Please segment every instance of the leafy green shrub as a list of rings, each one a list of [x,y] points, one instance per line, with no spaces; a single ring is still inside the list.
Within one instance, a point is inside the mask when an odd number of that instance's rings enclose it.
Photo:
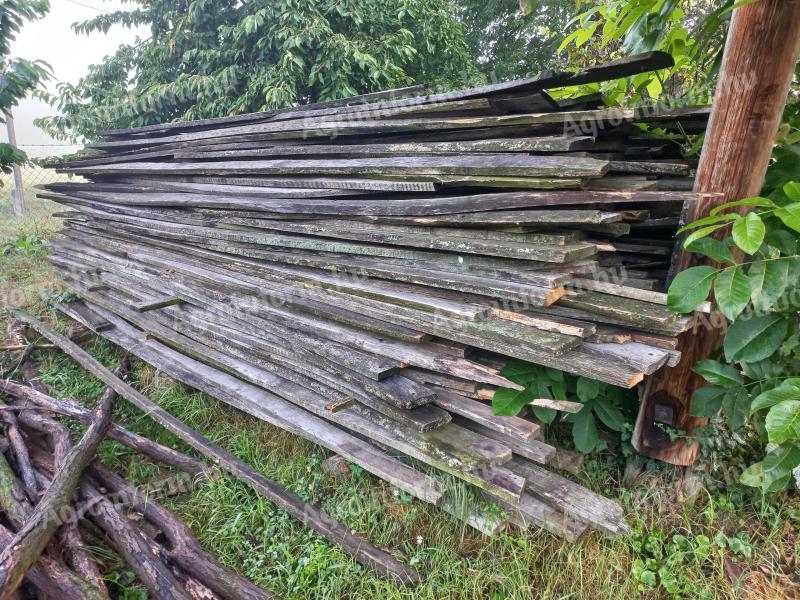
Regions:
[[[59,83],[57,94],[44,96],[60,113],[35,122],[55,137],[95,139],[97,130],[150,124],[179,119],[189,120],[273,109],[400,87],[420,82],[449,88],[469,85],[478,75],[468,59],[463,27],[456,17],[454,4],[448,0],[349,0],[345,1],[275,0],[176,2],[172,0],[130,0],[121,11],[103,12],[90,20],[72,25],[77,34],[104,34],[114,27],[146,26],[151,34],[146,39],[119,46],[110,56],[89,67],[87,74],[75,83]]]
[[[735,432],[748,425],[753,427],[765,445],[766,453],[763,460],[750,466],[741,476],[741,483],[768,491],[784,490],[792,480],[792,471],[800,465],[800,338],[797,319],[800,306],[800,256],[797,251],[800,231],[800,183],[789,182],[767,197],[755,197],[727,203],[712,210],[709,216],[689,224],[680,231],[692,231],[683,244],[686,249],[713,259],[720,267],[698,266],[687,269],[676,276],[668,293],[668,305],[679,312],[690,312],[706,299],[712,290],[719,310],[732,322],[726,332],[720,360],[701,360],[693,369],[710,384],[697,390],[691,400],[691,413],[697,416],[712,417],[721,411],[729,428]],[[731,235],[721,241],[707,236],[729,226]],[[755,209],[743,216],[725,211],[739,206],[751,206]],[[737,248],[747,255],[744,260],[737,260],[732,248]]]
[[[32,258],[43,256],[46,254],[49,241],[38,235],[32,234],[26,235],[13,236],[8,240],[0,245],[0,256],[17,255]]]
[[[631,576],[637,583],[640,592],[659,589],[666,593],[666,597],[674,599],[709,599],[717,597],[709,586],[701,587],[687,575],[688,567],[693,565],[699,568],[708,568],[723,556],[730,554],[743,559],[752,559],[754,552],[754,545],[747,533],[739,532],[730,537],[720,530],[712,539],[703,534],[691,535],[675,534],[670,536],[661,530],[636,533],[631,541],[634,550],[639,557],[631,564]]]
[[[523,392],[501,387],[494,395],[492,403],[494,414],[502,416],[516,416],[535,399],[569,400],[583,403],[583,409],[577,413],[560,413],[552,409],[535,406],[531,407],[533,413],[542,423],[549,424],[559,421],[570,424],[575,447],[581,452],[588,453],[605,449],[608,443],[600,436],[598,422],[614,432],[625,433],[631,426],[622,409],[635,396],[631,391],[583,377],[572,376],[556,369],[548,368],[516,360],[508,363],[501,373],[510,380],[525,387]]]

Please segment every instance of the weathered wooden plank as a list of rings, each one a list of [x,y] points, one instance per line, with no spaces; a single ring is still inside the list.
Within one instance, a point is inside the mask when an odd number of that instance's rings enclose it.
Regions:
[[[557,301],[558,306],[583,310],[594,314],[607,316],[635,325],[640,325],[644,327],[665,328],[675,324],[678,319],[677,314],[663,306],[631,298],[624,298],[615,295],[586,290],[578,292],[571,296],[564,296]]]
[[[600,177],[608,170],[608,162],[589,158],[582,158],[505,154],[495,154],[475,157],[459,155],[433,156],[400,156],[396,157],[329,160],[287,160],[283,159],[269,160],[182,163],[142,162],[122,163],[72,168],[73,172],[77,173],[134,175],[144,173],[152,174],[201,175],[249,174],[338,175],[384,175],[388,174],[483,175],[571,178],[569,177]]]
[[[340,178],[302,177],[228,177],[198,176],[182,177],[169,177],[169,181],[183,181],[189,183],[215,184],[226,186],[267,187],[275,188],[326,189],[369,191],[404,192],[436,192],[436,186],[431,182],[408,179],[396,180]],[[137,178],[118,177],[117,181],[138,181],[142,180],[157,181],[164,181],[163,177],[155,176],[151,177],[143,174]]]
[[[441,263],[414,261],[411,265],[406,261],[395,261],[385,258],[377,260],[367,257],[355,257],[342,254],[336,254],[324,256],[319,254],[290,254],[286,252],[264,252],[243,250],[242,254],[300,266],[311,267],[358,276],[366,276],[458,291],[526,304],[548,305],[564,292],[558,289],[569,280],[565,275],[558,273],[537,272],[513,273],[498,269],[492,270],[469,267],[465,258],[461,264],[452,261],[445,261],[441,255],[434,257]],[[253,272],[262,264],[228,254],[223,257],[218,253],[193,246],[179,246],[160,240],[137,238],[142,243],[154,244],[188,256],[204,256],[212,260],[224,260],[226,264],[244,273]],[[502,318],[511,318],[508,311],[503,311]],[[220,248],[222,250],[239,252],[229,247]],[[549,330],[548,326],[539,328]]]
[[[700,197],[693,193],[649,191],[639,192],[609,192],[562,190],[549,192],[523,191],[412,199],[374,200],[356,200],[310,199],[306,200],[230,198],[198,194],[172,193],[148,194],[98,194],[87,192],[75,192],[69,196],[47,193],[39,196],[58,202],[73,199],[84,199],[116,204],[248,210],[299,215],[338,215],[389,216],[426,216],[495,211],[546,206],[629,203],[694,201]]]
[[[617,503],[591,491],[563,477],[548,471],[526,460],[515,458],[509,463],[511,469],[526,478],[526,487],[535,496],[565,514],[581,520],[595,528],[605,531],[613,535],[623,535],[630,532],[630,527],[626,524],[623,510]]]
[[[512,92],[537,91],[555,87],[575,85],[634,75],[644,71],[655,70],[672,66],[672,59],[667,53],[651,52],[624,58],[577,72],[547,72],[534,77],[451,92],[417,97],[405,100],[395,100],[378,104],[374,108],[387,109],[424,104],[447,102],[485,96],[497,96]],[[150,130],[138,130],[142,133],[154,132],[163,129],[179,129],[179,125],[150,126]],[[106,135],[128,135],[136,132],[137,130],[106,131]],[[239,120],[259,120],[263,114],[256,113],[254,115],[234,117]],[[201,128],[210,125],[217,125],[220,121],[199,121],[194,127]],[[645,118],[640,113],[639,118]]]
[[[580,145],[593,140],[591,136],[546,136],[542,137],[505,138],[477,140],[407,143],[369,144],[330,144],[324,145],[316,144],[290,145],[242,149],[218,150],[191,149],[175,151],[174,155],[177,160],[197,159],[308,155],[361,155],[380,156],[397,154],[401,155],[442,154],[517,152],[567,152]]]
[[[304,524],[311,527],[334,543],[340,544],[342,548],[363,563],[385,574],[410,582],[418,579],[415,573],[379,549],[370,545],[350,531],[333,522],[318,510],[304,502],[227,451],[211,442],[162,409],[158,405],[111,373],[100,363],[72,342],[28,315],[17,311],[16,316],[55,342],[69,355],[123,397],[182,440],[215,461],[218,465],[244,482]]]
[[[573,285],[578,289],[582,289],[600,292],[626,298],[629,298],[660,305],[666,306],[667,302],[667,297],[665,293],[652,291],[615,283],[593,280],[582,278],[574,278]]]
[[[595,271],[593,263],[588,262],[571,264],[569,274],[552,264],[539,261],[528,261],[522,263],[509,259],[469,255],[459,255],[441,252],[404,250],[399,256],[385,256],[375,259],[364,256],[359,257],[335,252],[311,252],[288,248],[275,249],[227,240],[221,243],[217,240],[202,236],[184,234],[181,239],[192,242],[192,248],[209,248],[228,254],[234,254],[276,262],[321,268],[334,271],[357,267],[366,269],[368,265],[410,266],[408,261],[413,261],[414,269],[441,272],[443,265],[450,271],[493,279],[499,278],[521,284],[548,288],[558,287],[569,280],[569,275]],[[61,201],[79,206],[96,207],[102,211],[91,213],[104,219],[103,212],[165,221],[169,223],[193,224],[205,227],[215,224],[210,215],[225,215],[224,211],[210,209],[200,212],[182,211],[162,208],[146,210],[79,199]],[[114,227],[114,235],[135,239],[147,245],[161,246],[185,253],[187,246],[166,241],[151,235],[143,236]],[[526,234],[525,237],[545,245],[568,245],[561,234],[553,235]],[[485,236],[478,234],[478,239],[493,239],[506,234],[489,231]],[[86,226],[94,228],[108,226],[101,221],[85,221]],[[570,236],[566,241],[578,241],[580,237]],[[72,229],[79,231],[82,227],[73,225]],[[260,217],[260,213],[250,213],[255,217]]]
[[[336,288],[332,286],[313,298],[323,302],[330,302],[337,298],[343,303],[356,304],[361,314],[378,318],[383,315],[391,322],[408,326],[419,327],[446,338],[467,343],[494,340],[501,343],[515,343],[520,351],[527,344],[553,354],[560,354],[577,344],[577,340],[555,333],[548,334],[540,330],[532,331],[512,321],[487,318],[479,320],[476,319],[486,313],[467,313],[460,315],[462,319],[473,315],[475,320],[459,321],[449,318],[441,308],[436,311],[421,311],[410,305],[389,306],[383,302],[378,302],[365,298],[357,298],[340,293],[345,288]],[[218,285],[226,279],[225,274],[217,270],[206,270],[166,259],[153,261],[149,256],[131,253],[130,258],[158,265],[162,269],[167,269],[173,274],[188,273],[190,277],[202,277],[207,285]],[[227,283],[232,286],[237,286],[244,290],[238,280],[232,280]],[[262,284],[260,292],[263,297],[267,291]],[[306,289],[306,293],[312,294],[314,290]],[[280,300],[286,301],[285,296],[280,296]]]
[[[546,464],[554,458],[556,453],[555,447],[540,441],[532,438],[525,440],[521,440],[517,437],[497,430],[476,422],[465,421],[464,417],[454,417],[454,422],[462,424],[477,433],[495,440],[510,447],[514,454],[518,455],[542,464]]]
[[[448,411],[506,436],[516,438],[522,441],[530,440],[539,434],[540,428],[537,424],[517,417],[502,417],[494,415],[490,406],[455,393],[438,391],[434,403],[438,406]]]
[[[425,338],[427,334],[399,325],[393,324],[379,318],[368,317],[340,306],[352,306],[351,298],[337,306],[317,302],[301,295],[293,295],[292,291],[286,292],[285,285],[282,291],[274,292],[270,295],[264,295],[266,300],[272,299],[279,306],[289,304],[305,313],[345,324],[354,325],[360,328],[397,339],[414,343],[421,343]],[[250,287],[230,278],[224,272],[219,275],[209,275],[205,273],[205,280],[209,286],[218,286],[217,277],[225,278],[238,289],[257,295],[261,294],[262,287],[259,282],[254,282]],[[101,263],[95,263],[107,269],[109,265]],[[122,269],[130,268],[132,266],[127,262]],[[72,248],[80,251],[81,244]],[[65,246],[63,242],[56,247]],[[149,252],[146,248],[139,251]]]
[[[42,187],[47,190],[66,193],[81,191],[99,192],[148,193],[163,191],[194,192],[234,197],[265,198],[273,199],[282,198],[334,198],[364,195],[364,191],[339,189],[260,186],[171,181],[164,179],[148,179],[140,177],[121,177],[112,182],[68,183],[52,183]]]
[[[173,291],[190,302],[207,307],[221,301],[221,310],[257,327],[268,328],[276,322],[291,329],[301,328],[323,338],[346,344],[377,355],[391,358],[407,364],[489,384],[519,389],[518,385],[498,375],[497,370],[481,366],[471,361],[451,356],[444,356],[421,345],[413,345],[397,340],[387,339],[366,331],[309,316],[294,313],[274,307],[262,306],[255,307],[251,298],[230,293],[220,293],[209,287],[199,289],[174,282],[170,285]]]
[[[161,143],[204,141],[221,141],[232,137],[244,135],[259,135],[269,139],[300,139],[305,140],[309,138],[424,131],[446,131],[455,129],[498,128],[516,126],[527,126],[554,125],[562,127],[583,124],[581,131],[589,130],[588,124],[594,124],[595,129],[601,128],[597,123],[611,122],[617,124],[634,119],[635,114],[632,109],[616,108],[569,112],[553,112],[491,116],[460,116],[429,118],[385,118],[393,113],[401,116],[408,107],[393,107],[380,112],[384,118],[344,120],[338,115],[274,122],[267,122],[203,131],[185,133],[157,138],[132,138],[86,144],[87,148],[108,150],[151,146]]]
[[[186,121],[179,121],[129,128],[103,130],[97,134],[101,137],[135,135],[161,133],[172,130],[205,128],[232,123],[255,121],[270,118],[277,114],[295,111],[299,109],[322,108],[332,108],[341,106],[367,104],[376,100],[394,99],[421,94],[427,87],[425,83],[416,85],[353,96],[336,100],[313,103],[306,105],[273,111],[268,111]]]
[[[114,343],[163,371],[172,377],[256,417],[336,452],[397,487],[426,501],[436,504],[442,498],[442,488],[436,480],[417,471],[377,450],[374,446],[258,387],[248,384],[225,373],[183,355],[152,339],[114,315],[95,306],[91,308],[79,302],[71,304],[56,304],[58,309],[86,325],[91,318],[110,318],[115,331],[103,334]]]
[[[613,356],[605,355],[600,356],[596,351],[585,348],[576,348],[558,356],[553,356],[552,352],[539,350],[534,347],[519,340],[512,344],[507,343],[513,338],[506,338],[502,335],[495,337],[484,328],[479,336],[465,331],[439,327],[429,324],[427,328],[438,335],[508,354],[523,359],[626,387],[631,387],[642,380],[643,374],[626,362]],[[288,319],[291,323],[302,319],[296,314],[259,304],[258,315],[271,318]],[[391,315],[393,322],[406,324],[419,322],[400,315],[401,310],[395,309],[395,313]],[[305,321],[319,332],[330,328],[330,323],[314,322]],[[183,298],[187,288],[183,286],[179,288],[173,284],[172,291]],[[409,362],[428,369],[427,364],[418,362],[423,358],[415,355]],[[225,303],[235,302],[236,295],[228,292],[224,295]],[[250,311],[253,306],[252,297],[243,297],[242,300]],[[475,379],[490,379],[487,375],[478,373],[471,376]],[[385,354],[385,348],[371,350],[380,354]],[[206,287],[201,293],[207,295],[213,291]],[[370,301],[365,301],[363,311],[368,306]],[[497,341],[492,341],[487,335],[494,337]],[[492,381],[484,381],[484,383],[497,384]],[[443,370],[440,366],[432,370]],[[446,357],[439,360],[453,360]],[[374,314],[381,314],[381,310]]]
[[[588,530],[588,526],[583,522],[561,512],[529,493],[524,493],[521,497],[518,504],[514,505],[506,503],[491,495],[487,495],[490,500],[496,501],[505,512],[513,516],[523,529],[531,525],[539,527],[569,542],[575,542]]]
[[[468,231],[461,234],[443,235],[441,229],[438,234],[421,230],[411,232],[406,228],[380,224],[369,226],[354,227],[350,222],[339,222],[335,220],[294,222],[228,217],[226,223],[260,229],[284,231],[328,238],[357,240],[370,243],[407,246],[453,252],[526,259],[547,262],[566,262],[592,256],[596,251],[595,247],[589,243],[553,246],[536,244],[525,240],[506,240],[484,239],[468,236]]]
[[[146,325],[141,320],[135,323],[170,345],[180,345],[181,349],[196,358],[203,360],[201,353],[206,350],[187,341],[191,337],[208,347],[269,372],[318,393],[323,399],[341,402],[353,399],[406,426],[419,431],[430,431],[451,421],[447,412],[428,406],[421,406],[412,410],[404,410],[380,397],[338,378],[336,374],[327,373],[306,362],[299,362],[274,351],[270,353],[253,352],[251,346],[238,340],[233,336],[215,335],[207,328],[198,327],[197,321],[175,320],[175,316],[161,321],[160,325],[167,325],[174,333],[164,328],[155,331],[152,324]],[[284,394],[271,387],[267,387],[280,395]],[[212,366],[226,368],[213,361]],[[428,392],[428,400],[435,395]],[[420,399],[412,398],[408,403]]]
[[[200,349],[196,346],[197,358],[204,362],[211,359],[213,368],[221,368],[233,375],[271,391],[289,401],[297,404],[317,415],[330,420],[425,462],[438,464],[441,459],[448,465],[448,472],[474,482],[478,481],[503,492],[502,484],[493,485],[491,479],[484,481],[484,476],[473,473],[465,473],[462,469],[485,465],[498,465],[510,459],[510,450],[495,442],[453,425],[447,425],[426,433],[424,437],[409,430],[398,427],[397,423],[367,408],[354,405],[332,413],[325,408],[327,400],[315,393],[261,368],[227,356],[210,348]],[[107,305],[106,309],[121,313],[126,319],[135,318],[132,313],[127,313],[118,305],[105,302],[102,295],[92,294],[90,299]],[[186,339],[179,343],[180,350],[187,350]],[[173,342],[179,334],[173,334]],[[140,322],[147,318],[138,317]]]
[[[418,225],[450,225],[457,226],[472,225],[495,226],[527,226],[541,224],[545,224],[553,226],[574,226],[580,224],[596,224],[615,223],[625,218],[624,213],[593,210],[494,210],[496,211],[445,215],[439,216],[423,216],[407,219],[392,217],[384,217],[381,221],[399,223],[405,222]]]
[[[667,163],[642,160],[632,161],[610,160],[609,172],[626,173],[635,173],[649,175],[661,175],[688,176],[690,171],[689,167],[685,164],[677,163]]]
[[[418,420],[428,412],[408,410],[431,402],[435,397],[435,393],[423,386],[418,385],[402,376],[396,375],[377,381],[362,377],[357,373],[318,357],[315,363],[311,354],[292,347],[288,349],[276,345],[281,336],[274,336],[269,332],[261,332],[260,338],[234,328],[245,325],[234,323],[229,327],[230,320],[220,320],[225,326],[216,326],[210,319],[213,315],[197,307],[186,307],[187,310],[171,314],[169,319],[160,320],[161,324],[173,327],[177,331],[214,347],[208,339],[224,344],[230,342],[236,344],[241,352],[240,358],[247,361],[251,355],[270,360],[347,394],[398,420],[408,418],[427,429],[450,420],[439,414],[425,421]],[[374,406],[375,398],[405,411],[401,413],[397,411]],[[216,349],[224,352],[226,347]],[[264,337],[271,342],[265,344]]]
[[[587,343],[586,347],[599,351],[605,354],[616,356],[648,375],[652,374],[674,359],[671,351],[635,342],[629,343]]]

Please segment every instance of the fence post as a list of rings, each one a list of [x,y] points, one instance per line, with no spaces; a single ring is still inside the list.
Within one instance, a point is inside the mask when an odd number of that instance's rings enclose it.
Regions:
[[[13,204],[13,208],[15,215],[20,216],[24,214],[25,210],[25,201],[22,175],[20,167],[17,163],[12,165],[15,187],[12,192]],[[11,111],[9,110],[5,112],[9,144],[16,149],[17,144],[13,118]]]
[[[695,185],[695,192],[720,192],[720,196],[704,198],[688,207],[687,223],[706,216],[714,207],[728,201],[757,195],[761,190],[800,52],[800,0],[761,0],[737,7],[732,17],[713,106]],[[690,331],[680,335],[677,348],[683,355],[677,366],[660,370],[648,380],[632,440],[639,454],[677,465],[689,466],[695,461],[699,445],[692,435],[693,429],[704,424],[706,420],[690,415],[690,399],[693,391],[705,384],[703,379],[692,371],[693,365],[721,346],[724,333],[721,327],[712,327],[700,332]],[[674,263],[679,271],[694,265],[697,256],[678,248]],[[667,425],[691,435],[694,443],[688,445],[685,438],[671,439],[658,425]],[[741,206],[741,214],[751,209]]]

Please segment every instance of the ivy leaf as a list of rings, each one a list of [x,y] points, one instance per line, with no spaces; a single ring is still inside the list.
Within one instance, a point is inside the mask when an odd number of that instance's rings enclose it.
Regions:
[[[800,400],[788,400],[776,405],[771,408],[766,417],[765,422],[766,429],[771,443],[780,444],[787,442],[800,440]]]
[[[492,399],[492,406],[493,414],[500,416],[516,416],[533,399],[532,394],[528,389],[519,391],[508,388],[498,388]]]
[[[676,312],[685,313],[692,312],[706,300],[710,292],[713,282],[719,271],[711,266],[699,266],[687,269],[679,273],[674,279],[668,291],[668,306]]]
[[[696,390],[691,397],[690,413],[694,416],[710,418],[715,416],[720,410],[722,406],[723,398],[727,392],[727,388],[718,386],[710,385],[712,386],[705,386]]]
[[[708,359],[700,361],[694,366],[693,371],[701,376],[711,384],[724,386],[741,385],[744,383],[743,377],[739,371],[733,367],[713,360]]]
[[[593,412],[589,406],[587,406],[574,417],[572,433],[574,442],[577,449],[584,454],[590,453],[599,444],[599,439],[596,422]]]
[[[740,315],[749,302],[751,294],[751,287],[749,278],[739,266],[728,268],[721,271],[714,282],[714,291],[716,302],[720,310],[729,320],[733,320]]]
[[[766,228],[760,216],[754,212],[749,212],[746,217],[738,219],[734,222],[732,229],[732,237],[737,246],[750,255],[755,254],[762,245],[766,232]]]
[[[593,406],[596,416],[610,429],[617,432],[623,432],[626,428],[626,420],[624,416],[617,406],[607,398],[603,396],[599,396],[595,401]]]
[[[786,226],[796,231],[800,231],[800,202],[796,202],[782,207],[775,210],[774,213]]]
[[[595,380],[583,377],[579,377],[577,381],[577,387],[576,392],[579,399],[583,402],[588,402],[596,398],[600,391],[600,383]]]
[[[714,238],[706,237],[707,238],[698,239],[689,244],[686,248],[689,252],[702,254],[720,263],[735,263],[734,257],[726,244]]]
[[[746,389],[741,386],[728,388],[722,400],[722,412],[730,429],[734,431],[738,430],[746,423],[750,410],[750,399]]]
[[[785,260],[768,260],[754,262],[747,273],[751,283],[751,299],[756,310],[765,311],[775,303],[783,294],[788,284],[789,263]]]
[[[766,359],[778,349],[785,338],[788,331],[788,322],[783,315],[770,314],[761,316],[753,316],[748,319],[737,319],[730,327],[725,337],[723,346],[726,360],[730,362],[755,362]]]
[[[751,415],[759,411],[772,407],[785,401],[796,400],[800,400],[800,386],[787,380],[782,383],[777,387],[763,392],[756,397],[751,404],[750,411]]]

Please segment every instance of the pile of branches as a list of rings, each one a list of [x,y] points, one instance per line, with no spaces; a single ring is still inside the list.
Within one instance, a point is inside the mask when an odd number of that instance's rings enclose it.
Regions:
[[[66,600],[92,600],[110,597],[101,566],[88,547],[101,544],[112,548],[136,574],[151,597],[164,600],[265,599],[277,598],[224,566],[204,550],[185,522],[157,502],[157,497],[189,491],[193,485],[220,477],[220,469],[234,474],[294,516],[342,546],[357,559],[398,580],[408,582],[416,580],[417,574],[361,538],[350,533],[286,490],[255,471],[161,409],[122,380],[130,366],[125,355],[116,374],[110,372],[74,342],[85,338],[85,331],[75,330],[64,337],[26,313],[20,313],[29,323],[15,322],[7,329],[4,363],[11,363],[0,384],[0,500],[0,600],[23,598],[56,598]],[[30,356],[32,348],[42,348],[41,340],[27,343],[26,324],[51,341],[45,348],[61,348],[109,386],[93,409],[70,399],[62,399],[39,380],[37,368]],[[96,453],[99,443],[108,437],[154,461],[173,468],[178,475],[145,488],[136,487],[98,460]],[[152,418],[188,441],[221,469],[140,436],[111,421],[117,395],[133,400]],[[87,426],[78,440],[64,423],[64,416]]]

